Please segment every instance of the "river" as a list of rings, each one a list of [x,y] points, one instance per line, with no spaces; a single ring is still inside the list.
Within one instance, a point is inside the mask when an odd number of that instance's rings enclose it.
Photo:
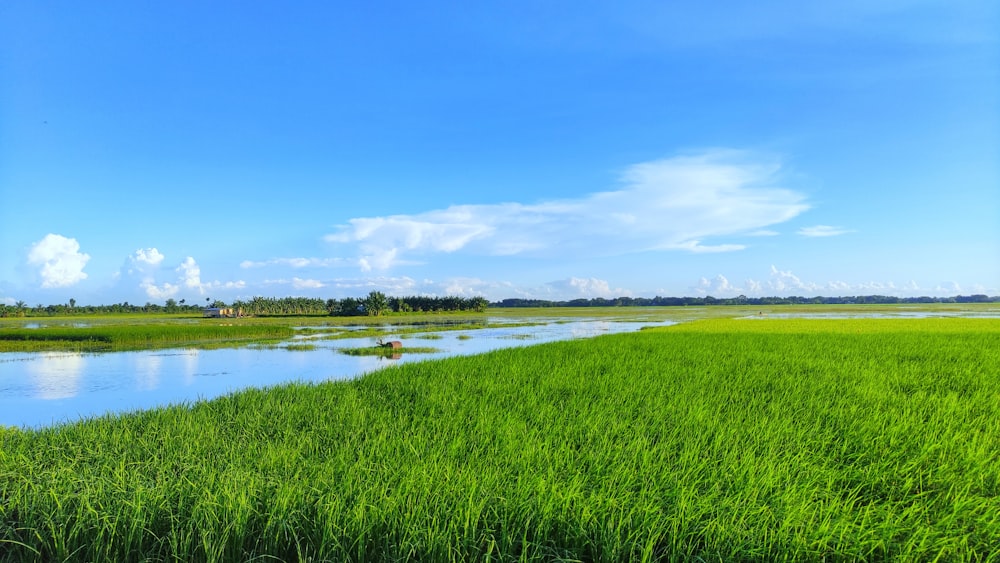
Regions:
[[[163,349],[127,352],[89,353],[47,352],[0,354],[0,425],[36,428],[111,413],[120,413],[217,397],[250,387],[266,387],[292,381],[314,382],[349,379],[389,365],[459,355],[467,355],[503,348],[638,330],[642,327],[673,324],[669,321],[631,322],[585,319],[547,319],[534,326],[498,326],[482,329],[411,334],[385,338],[402,340],[405,347],[433,347],[439,352],[403,355],[396,359],[373,356],[351,356],[341,353],[339,349],[374,346],[375,338],[356,338],[332,340],[297,338],[284,344],[309,344],[315,347],[307,350],[256,346],[208,350],[194,349]],[[422,338],[434,334],[434,339]]]

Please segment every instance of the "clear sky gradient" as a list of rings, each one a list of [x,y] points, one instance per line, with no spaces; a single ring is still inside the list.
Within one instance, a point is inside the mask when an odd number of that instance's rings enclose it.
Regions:
[[[562,299],[623,296],[917,295],[1000,294],[1000,5],[994,1],[700,2],[253,2],[66,2],[17,0],[0,4],[0,302],[85,304],[297,296],[342,298],[378,289],[391,295],[421,294]]]

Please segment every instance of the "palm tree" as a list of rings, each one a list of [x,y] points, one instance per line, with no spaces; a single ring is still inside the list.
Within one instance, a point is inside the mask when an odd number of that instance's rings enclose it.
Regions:
[[[362,303],[366,313],[369,316],[380,316],[389,310],[389,303],[387,298],[382,292],[372,290]]]

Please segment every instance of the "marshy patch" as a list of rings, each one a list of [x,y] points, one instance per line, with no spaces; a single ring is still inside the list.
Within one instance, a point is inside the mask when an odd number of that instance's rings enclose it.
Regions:
[[[381,346],[369,347],[345,348],[336,349],[339,353],[351,356],[375,356],[390,357],[406,353],[410,353],[425,354],[443,352],[440,349],[431,347],[412,347],[390,348]]]

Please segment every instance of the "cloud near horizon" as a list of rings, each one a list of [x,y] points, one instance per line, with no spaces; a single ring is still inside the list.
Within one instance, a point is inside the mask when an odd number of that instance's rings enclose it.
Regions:
[[[759,236],[764,228],[787,221],[809,209],[803,194],[780,186],[780,163],[744,151],[715,150],[632,165],[623,173],[621,189],[594,193],[577,198],[530,204],[457,205],[416,214],[353,218],[324,239],[331,243],[356,246],[356,261],[363,271],[387,269],[423,256],[461,251],[484,256],[524,255],[533,257],[615,255],[652,250],[702,252],[726,252],[744,249],[744,244],[704,242],[722,237]]]
[[[28,253],[27,261],[29,265],[37,266],[42,288],[59,288],[71,286],[89,277],[82,271],[91,257],[87,254],[80,252],[80,246],[78,240],[51,233],[32,245]]]
[[[741,285],[732,282],[721,273],[713,278],[702,277],[690,290],[697,296],[734,297],[742,294],[751,297],[778,296],[840,296],[882,294],[897,296],[952,296],[961,294],[962,288],[957,282],[944,282],[932,288],[922,287],[914,281],[898,284],[892,281],[874,281],[851,283],[837,280],[820,283],[803,280],[790,270],[780,270],[772,264],[767,279],[762,280],[748,279]],[[974,292],[984,293],[990,291],[980,286],[974,288]]]
[[[137,250],[127,258],[118,276],[127,284],[136,283],[149,299],[164,300],[178,296],[183,289],[194,290],[201,296],[212,290],[236,290],[245,288],[247,284],[243,280],[232,282],[203,282],[201,278],[201,268],[193,257],[188,257],[172,270],[174,278],[173,283],[169,281],[159,282],[158,279],[161,275],[161,265],[166,257],[155,248]]]

